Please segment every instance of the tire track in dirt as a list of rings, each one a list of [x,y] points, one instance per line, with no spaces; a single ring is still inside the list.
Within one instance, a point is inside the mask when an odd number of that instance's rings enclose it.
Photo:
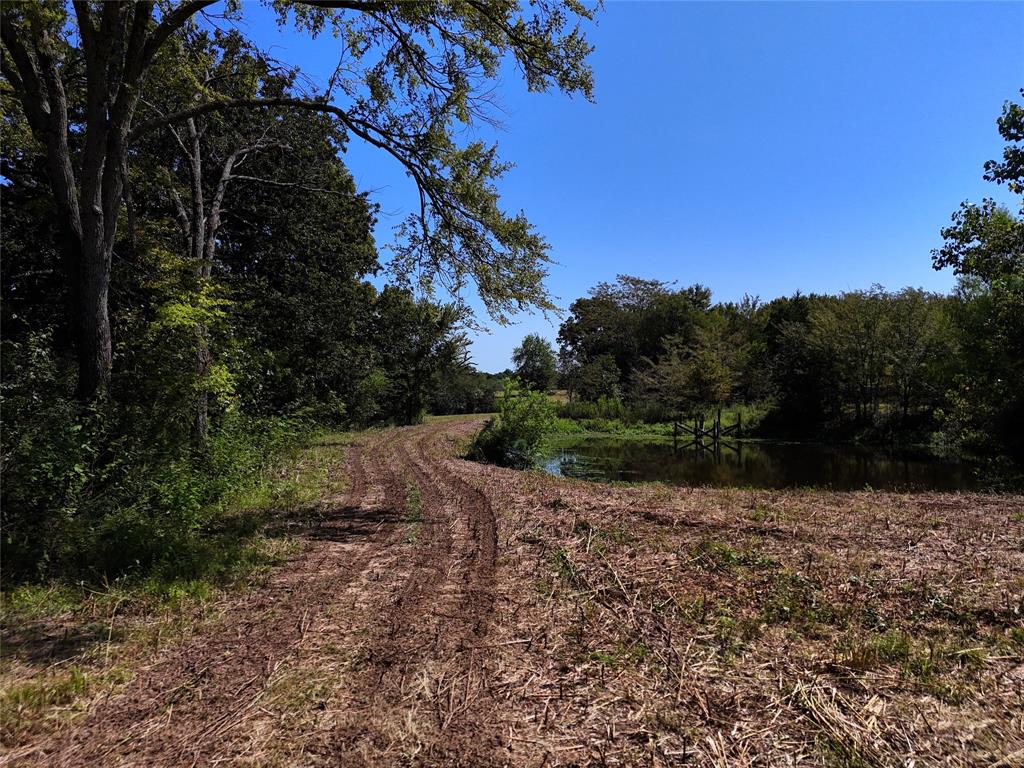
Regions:
[[[488,698],[487,675],[479,645],[495,600],[487,582],[494,577],[496,546],[494,514],[484,496],[471,487],[454,482],[436,467],[437,457],[428,454],[426,445],[448,426],[441,424],[399,430],[395,435],[396,459],[420,492],[424,538],[416,544],[411,574],[391,607],[394,611],[383,614],[382,628],[360,677],[357,713],[336,734],[333,751],[343,765],[388,765],[404,760],[435,765],[497,765],[498,728],[493,723],[494,702]]]
[[[481,754],[479,743],[459,743],[465,712],[466,689],[457,687],[467,680],[458,657],[467,620],[464,591],[453,577],[464,558],[464,536],[459,536],[462,509],[445,486],[413,450],[424,438],[424,426],[395,432],[396,470],[418,495],[420,517],[410,573],[388,611],[382,609],[378,635],[369,642],[372,648],[356,685],[355,708],[346,726],[338,729],[332,751],[347,765],[378,765],[411,757],[446,765],[471,753]]]
[[[449,741],[449,755],[456,764],[470,758],[470,764],[496,765],[499,761],[498,751],[501,739],[496,703],[492,691],[492,675],[491,655],[484,647],[494,609],[495,597],[494,581],[497,561],[497,526],[492,507],[485,494],[464,481],[447,466],[448,454],[439,443],[442,436],[451,436],[452,426],[446,423],[434,423],[426,427],[414,444],[415,456],[411,458],[413,465],[451,498],[451,508],[460,533],[458,566],[461,573],[457,583],[457,620],[449,624],[446,648],[457,665],[455,680],[464,680],[461,708],[448,726],[458,737]]]
[[[242,597],[187,642],[161,651],[121,692],[101,703],[54,740],[8,757],[10,764],[61,766],[130,765],[204,765],[231,743],[231,732],[261,700],[268,681],[295,653],[315,615],[361,573],[377,548],[387,541],[396,492],[389,475],[363,458],[387,438],[378,434],[349,448],[347,459],[349,486],[322,523],[308,534],[314,546],[272,575],[267,583]],[[375,488],[383,503],[366,507],[369,488]]]
[[[464,518],[468,527],[468,543],[472,550],[471,565],[464,577],[467,588],[476,598],[474,633],[485,634],[494,604],[494,581],[497,564],[497,523],[491,503],[485,493],[465,480],[447,464],[452,459],[446,455],[438,443],[441,436],[451,436],[451,428],[444,425],[437,425],[416,442],[418,459],[435,481],[440,474],[440,482],[450,488],[457,498],[460,517]],[[434,454],[428,455],[428,448]]]
[[[84,766],[88,765],[155,766],[249,763],[359,765],[500,765],[500,729],[490,682],[492,671],[484,643],[493,617],[497,544],[496,523],[488,496],[451,471],[443,439],[453,433],[453,424],[434,423],[372,434],[350,445],[346,459],[348,489],[332,502],[323,522],[305,533],[312,545],[301,555],[272,574],[267,583],[231,603],[192,638],[159,651],[123,690],[99,704],[59,736],[21,756],[24,765]],[[331,705],[282,697],[278,688],[290,682],[325,678]],[[476,426],[458,423],[455,434]]]

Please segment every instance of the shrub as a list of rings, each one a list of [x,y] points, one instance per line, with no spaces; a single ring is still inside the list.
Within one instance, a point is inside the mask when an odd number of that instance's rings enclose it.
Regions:
[[[506,380],[498,416],[489,420],[473,442],[468,455],[474,458],[505,466],[526,467],[532,464],[545,436],[553,427],[555,418],[553,405],[544,393],[531,390],[515,380]]]
[[[613,398],[602,395],[595,400],[577,400],[560,405],[558,415],[570,419],[617,419],[625,421],[632,421],[632,415],[629,408],[618,398]]]
[[[230,407],[218,416],[202,449],[194,447],[163,408],[135,405],[115,414],[109,404],[84,409],[73,399],[73,377],[53,350],[50,334],[36,334],[21,342],[3,342],[4,369],[0,392],[3,427],[0,437],[0,521],[3,532],[3,574],[6,580],[68,578],[101,581],[129,574],[140,576],[155,570],[203,571],[210,550],[206,543],[219,525],[225,499],[259,482],[264,469],[309,431],[301,422],[280,418],[252,418]]]

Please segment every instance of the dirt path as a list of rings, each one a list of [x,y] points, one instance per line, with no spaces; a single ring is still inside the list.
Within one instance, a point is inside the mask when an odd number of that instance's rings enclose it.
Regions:
[[[266,585],[230,607],[197,636],[151,660],[119,694],[104,702],[56,739],[7,756],[18,764],[60,766],[132,765],[147,766],[212,765],[233,760],[290,764],[322,760],[341,765],[376,765],[417,755],[442,763],[494,764],[495,741],[487,720],[494,703],[487,698],[485,657],[475,648],[487,637],[495,562],[495,519],[485,497],[440,471],[433,462],[439,436],[452,430],[443,423],[373,434],[349,450],[347,490],[310,535],[316,542],[296,560],[276,572]],[[312,703],[314,718],[293,718],[290,709],[307,710]],[[455,434],[467,434],[478,426],[471,422],[458,424]]]
[[[0,756],[0,763],[31,766],[608,766],[903,765],[1019,765],[1024,751],[1024,498],[1017,496],[753,491],[602,486],[461,461],[454,448],[482,423],[475,416],[368,434],[348,448],[346,493],[326,501],[323,522],[305,532],[310,545],[257,589],[231,599],[199,632],[153,653],[112,696],[88,699],[87,712]]]

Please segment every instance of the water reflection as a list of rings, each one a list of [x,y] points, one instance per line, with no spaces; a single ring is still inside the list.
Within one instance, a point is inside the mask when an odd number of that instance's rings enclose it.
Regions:
[[[853,447],[787,443],[745,442],[736,444],[736,450],[723,449],[716,454],[692,448],[674,452],[670,443],[597,437],[586,437],[563,443],[542,458],[542,467],[551,474],[601,481],[657,481],[681,485],[739,486],[769,488],[816,486],[845,490],[871,488],[893,490],[973,490],[981,486],[969,464],[941,459],[918,453],[895,453]]]

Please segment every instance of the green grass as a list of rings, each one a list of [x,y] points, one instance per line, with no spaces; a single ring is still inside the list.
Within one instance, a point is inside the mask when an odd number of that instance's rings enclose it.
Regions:
[[[0,731],[6,734],[15,733],[24,725],[48,711],[58,707],[68,707],[87,692],[92,678],[77,666],[69,666],[41,680],[33,680],[5,688],[0,694]]]
[[[416,543],[421,535],[422,527],[422,493],[418,484],[414,481],[406,480],[406,514],[405,521],[409,529],[405,539],[406,543]]]
[[[558,435],[607,434],[624,437],[645,438],[650,437],[671,438],[673,434],[673,421],[646,422],[634,417],[627,406],[618,406],[622,413],[614,417],[596,415],[592,417],[570,418],[563,415],[556,418],[552,433]],[[767,406],[760,404],[745,405],[737,404],[722,408],[722,425],[731,427],[741,416],[745,436],[749,435],[767,412]],[[714,417],[717,408],[709,408],[706,417],[705,427]],[[692,424],[693,419],[683,419],[683,423]]]
[[[76,621],[80,617],[108,614],[115,605],[120,613],[143,614],[178,609],[187,604],[206,602],[220,590],[251,581],[300,551],[302,533],[320,522],[321,510],[314,502],[343,488],[344,480],[341,470],[351,434],[319,435],[303,448],[283,458],[275,468],[261,474],[252,485],[220,502],[205,529],[195,532],[187,547],[180,548],[169,560],[141,575],[129,574],[113,581],[28,583],[6,584],[0,595],[0,619],[7,628],[53,619]]]
[[[696,567],[710,571],[731,571],[741,568],[778,568],[778,563],[774,559],[762,556],[756,551],[748,547],[738,549],[724,542],[706,538],[699,541],[689,549],[689,560]]]
[[[911,681],[923,690],[951,704],[959,703],[965,694],[971,677],[983,667],[989,654],[999,650],[984,640],[948,634],[938,636],[922,635],[916,636],[906,629],[894,629],[883,632],[864,635],[856,633],[839,638],[836,648],[836,657],[840,665],[860,673],[865,673],[884,668],[894,668],[903,679]]]

